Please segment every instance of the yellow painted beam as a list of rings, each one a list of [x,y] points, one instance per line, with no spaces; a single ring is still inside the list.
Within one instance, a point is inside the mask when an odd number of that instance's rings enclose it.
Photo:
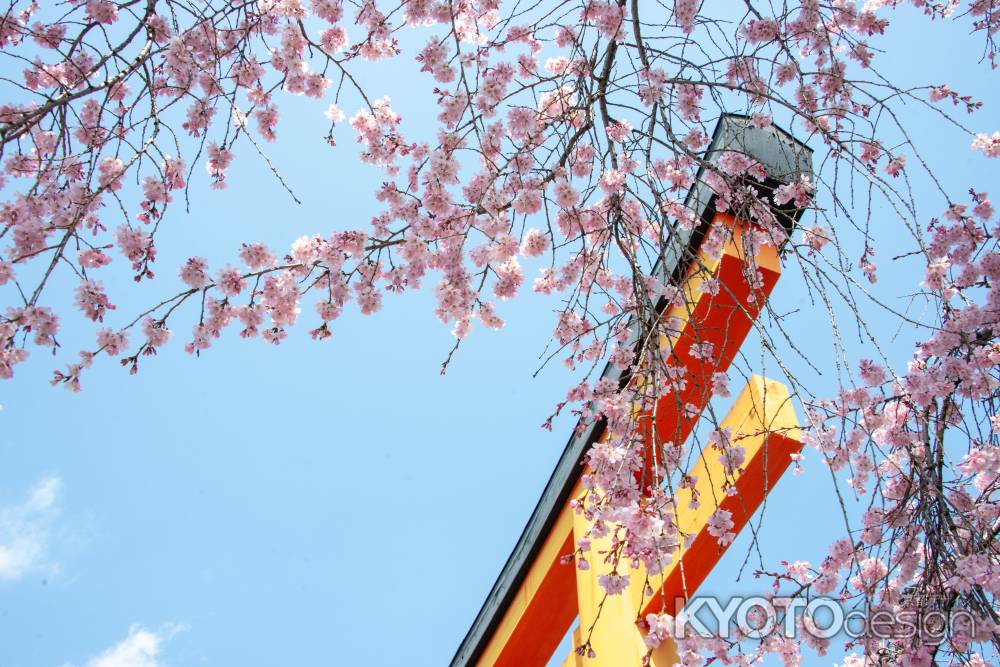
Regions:
[[[573,552],[573,512],[567,504],[561,512],[499,625],[492,635],[486,649],[476,664],[482,667],[544,667],[569,629],[577,614],[574,563],[562,564],[559,557]]]

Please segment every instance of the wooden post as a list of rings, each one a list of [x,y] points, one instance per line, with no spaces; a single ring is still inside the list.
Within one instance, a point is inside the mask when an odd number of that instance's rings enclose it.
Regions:
[[[609,665],[637,667],[646,648],[635,620],[648,613],[663,611],[674,613],[679,603],[690,596],[724,552],[706,531],[707,518],[719,507],[732,512],[736,531],[745,525],[801,446],[787,391],[781,384],[754,376],[725,421],[747,452],[743,469],[726,476],[710,452],[704,452],[689,473],[699,477],[695,488],[703,502],[697,510],[685,508],[690,498],[678,493],[677,522],[690,541],[663,573],[651,581],[655,595],[644,596],[644,575],[632,570],[631,586],[622,595],[605,598],[596,581],[601,573],[598,560],[586,571],[560,562],[587,528],[585,520],[570,509],[569,499],[583,495],[578,483],[586,450],[604,434],[603,423],[588,424],[574,432],[518,542],[451,663],[451,667],[506,665],[544,667],[576,617],[581,621],[574,633],[577,646],[584,641],[603,599],[600,620],[590,640],[598,654],[594,660],[571,652],[563,665],[575,667]],[[765,247],[752,265],[745,256],[740,239],[748,224],[716,212],[714,195],[700,173],[685,202],[704,228],[715,220],[730,225],[734,233],[718,258],[699,252],[699,235],[689,229],[675,228],[652,273],[661,282],[681,286],[688,301],[681,311],[659,304],[658,316],[680,318],[681,332],[660,343],[669,349],[669,362],[686,367],[689,388],[657,399],[653,415],[640,415],[640,420],[653,425],[649,447],[684,443],[711,395],[711,374],[728,368],[781,273],[776,248]],[[705,158],[714,163],[724,151],[741,151],[761,163],[768,173],[767,189],[811,175],[811,150],[777,127],[755,128],[745,116],[724,115],[720,120]],[[664,667],[675,661],[669,643],[664,643],[652,657],[654,666]],[[710,361],[691,355],[691,344],[712,341],[715,353]],[[608,364],[601,377],[624,384],[630,373]],[[801,211],[782,211],[782,218],[790,228]],[[760,270],[761,282],[746,280],[747,265]],[[722,284],[716,293],[704,289],[706,279],[713,277]],[[733,496],[724,492],[730,485],[737,491]]]

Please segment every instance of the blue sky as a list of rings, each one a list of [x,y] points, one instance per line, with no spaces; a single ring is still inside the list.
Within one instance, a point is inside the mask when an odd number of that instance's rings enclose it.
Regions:
[[[554,320],[555,301],[529,293],[499,309],[509,324],[500,334],[478,329],[463,345],[446,376],[437,372],[453,340],[432,314],[431,294],[386,295],[384,311],[370,318],[350,310],[323,344],[308,339],[303,321],[279,348],[230,335],[196,360],[183,352],[184,330],[133,378],[112,362],[99,363],[83,377],[85,390],[77,396],[47,385],[56,361],[37,351],[0,390],[0,665],[11,667],[205,665],[392,665],[442,665],[450,659],[524,525],[573,425],[563,416],[551,433],[539,427],[569,386],[569,374],[557,363],[533,378]],[[282,249],[302,234],[363,227],[378,208],[368,196],[382,175],[356,164],[349,128],[339,129],[337,150],[323,146],[325,102],[285,101],[278,141],[268,152],[303,203],[296,206],[246,145],[240,149],[225,192],[209,191],[199,168],[189,216],[177,205],[165,225],[157,266],[164,279],[154,294],[168,294],[182,259],[199,253],[215,264],[233,259],[241,241],[262,240]],[[762,532],[765,560],[791,557],[820,561],[839,524],[831,502],[829,473],[810,455],[803,475],[786,477],[771,495]],[[991,75],[985,65],[972,66],[980,44],[957,29],[929,32],[923,20],[907,21],[903,57],[888,66],[908,78],[965,89]],[[945,134],[923,137],[929,156],[948,160],[943,177],[953,192],[996,184],[998,168],[962,150],[969,140]],[[820,366],[831,363],[828,335],[792,271],[778,285],[773,303],[780,312],[801,308],[798,324],[805,352]],[[390,94],[414,135],[431,127],[422,108],[430,81],[407,79],[408,61],[365,81],[378,94]],[[749,543],[743,534],[702,590],[756,593],[759,583],[747,576],[733,585]],[[890,268],[886,247],[879,290],[893,299],[914,289],[913,274]],[[124,280],[115,316],[124,319],[152,298]],[[987,108],[970,121],[978,130],[996,130],[998,93],[986,93]],[[910,357],[913,334],[903,330],[890,347],[896,365]],[[751,338],[745,347],[750,371],[773,373]],[[61,338],[69,352],[90,342],[70,329]],[[920,52],[920,44],[947,35],[934,59]],[[819,392],[837,390],[830,373],[812,378]],[[854,338],[852,354],[866,355],[865,345]],[[931,127],[914,111],[916,128]]]

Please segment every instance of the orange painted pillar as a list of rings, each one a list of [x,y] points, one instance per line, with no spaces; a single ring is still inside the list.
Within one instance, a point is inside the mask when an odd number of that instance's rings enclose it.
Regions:
[[[673,390],[667,387],[658,388],[654,414],[639,418],[647,442],[646,465],[640,481],[643,488],[660,481],[661,472],[656,470],[655,462],[660,460],[660,447],[681,445],[687,438],[711,398],[713,389],[712,374],[727,370],[781,275],[781,264],[776,247],[762,244],[756,257],[747,257],[745,235],[751,224],[721,213],[715,215],[715,224],[725,225],[731,233],[717,256],[702,249],[696,256],[681,286],[685,303],[668,308],[663,315],[663,320],[675,323],[679,327],[674,335],[661,337],[660,344],[668,366],[683,370],[684,386]],[[711,359],[702,358],[710,347]]]
[[[574,551],[573,532],[574,518],[572,509],[567,505],[548,534],[525,579],[520,585],[515,598],[492,635],[485,651],[476,664],[483,667],[544,667],[547,663],[577,616],[576,593],[576,580],[573,563],[561,562],[561,557]]]
[[[643,569],[618,571],[630,576],[630,585],[620,596],[606,596],[598,580],[611,569],[598,556],[611,548],[610,537],[594,540],[587,555],[591,569],[581,570],[560,560],[575,550],[575,542],[589,532],[586,517],[564,506],[477,664],[483,666],[544,667],[576,618],[576,646],[589,640],[596,657],[570,653],[564,665],[599,667],[640,665],[647,649],[636,621],[651,612],[677,612],[676,600],[689,597],[725,552],[707,531],[707,522],[718,506],[732,512],[736,533],[744,526],[801,446],[787,390],[781,384],[753,376],[722,425],[733,428],[733,439],[746,450],[744,468],[727,475],[712,452],[703,452],[689,474],[698,479],[694,489],[677,491],[676,522],[689,542],[661,574],[647,579],[655,595],[646,595],[647,576]],[[686,369],[686,387],[660,395],[652,415],[637,415],[649,434],[644,482],[659,483],[661,473],[656,466],[661,447],[685,441],[712,395],[712,373],[726,371],[782,272],[776,249],[765,245],[752,261],[745,255],[744,236],[748,224],[719,213],[715,219],[733,231],[717,256],[700,251],[681,285],[685,303],[670,307],[664,315],[678,324],[677,333],[659,340],[668,364]],[[672,645],[666,641],[651,657],[653,667],[668,667],[677,659]],[[712,345],[711,359],[704,359],[691,348],[708,343]],[[702,502],[698,508],[688,507],[694,492]],[[579,483],[571,498],[583,495]],[[731,485],[736,495],[725,493]]]

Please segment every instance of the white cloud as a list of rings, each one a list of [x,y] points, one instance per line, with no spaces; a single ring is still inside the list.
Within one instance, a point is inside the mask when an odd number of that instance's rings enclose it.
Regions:
[[[57,502],[62,479],[54,476],[41,479],[32,489],[22,503],[0,508],[0,580],[17,580],[28,572],[42,565],[50,535],[51,525],[58,512]]]
[[[84,667],[162,667],[163,663],[159,661],[162,645],[174,632],[154,633],[137,625],[133,625],[129,630],[128,636],[123,640],[87,662]]]

